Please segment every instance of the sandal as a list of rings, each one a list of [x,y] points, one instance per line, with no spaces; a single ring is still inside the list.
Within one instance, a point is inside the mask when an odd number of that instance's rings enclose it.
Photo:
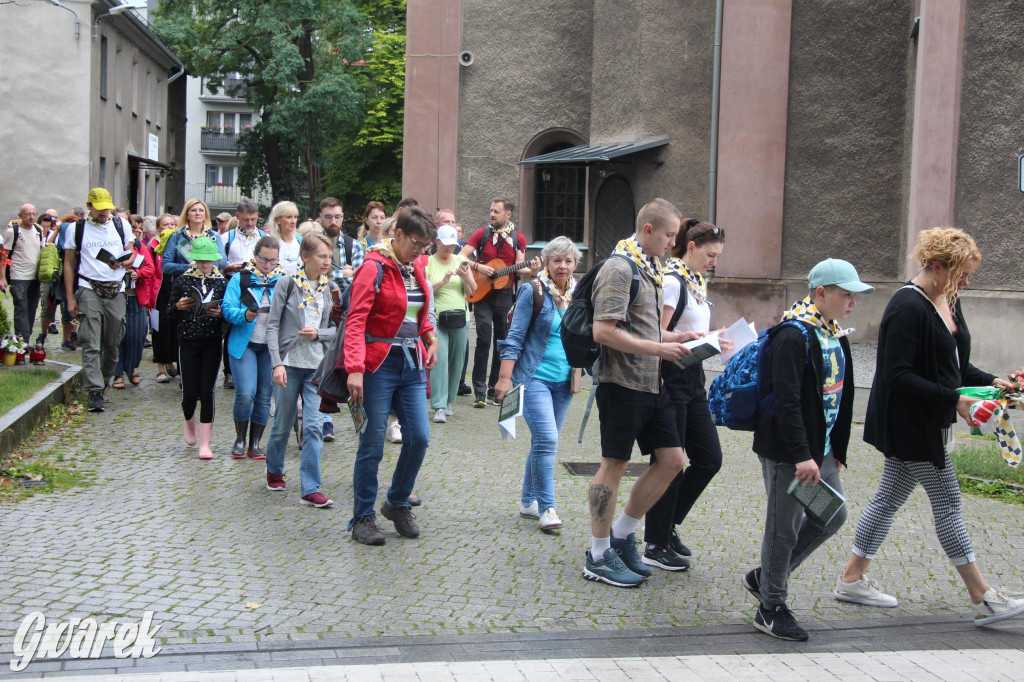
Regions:
[[[137,371],[129,375],[128,379],[131,384],[135,386],[139,385],[142,379]]]
[[[125,389],[125,385],[123,376],[117,376],[112,383],[112,387],[115,389]]]
[[[167,374],[163,372],[161,372],[157,375],[156,382],[162,384],[166,384],[170,382],[170,380]]]

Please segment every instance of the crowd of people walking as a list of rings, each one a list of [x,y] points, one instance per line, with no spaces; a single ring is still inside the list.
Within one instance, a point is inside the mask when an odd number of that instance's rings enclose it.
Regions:
[[[558,444],[568,409],[583,380],[563,346],[562,325],[576,289],[582,253],[569,237],[553,238],[530,260],[525,236],[512,221],[514,202],[501,196],[491,201],[489,223],[463,240],[462,228],[448,208],[429,216],[412,198],[402,199],[390,219],[380,201],[367,204],[357,236],[344,235],[342,201],[325,197],[315,219],[299,226],[299,209],[289,200],[274,205],[260,228],[258,204],[243,199],[234,214],[212,215],[202,199],[189,199],[179,215],[133,216],[115,206],[107,189],[96,188],[65,217],[24,203],[4,234],[0,262],[0,289],[13,295],[15,333],[29,341],[40,310],[39,345],[60,332],[64,350],[80,350],[89,411],[103,412],[106,390],[140,385],[143,348],[151,344],[156,384],[179,377],[184,443],[203,461],[222,455],[264,462],[267,491],[285,493],[285,451],[293,431],[300,445],[299,488],[302,503],[321,509],[335,504],[321,489],[322,444],[335,440],[332,410],[350,410],[358,438],[353,465],[350,534],[361,545],[384,545],[387,537],[376,520],[385,440],[402,443],[379,513],[405,538],[418,538],[416,481],[429,452],[430,430],[456,416],[457,397],[471,392],[475,409],[501,403],[512,390],[520,391],[530,441],[516,513],[549,534],[561,528],[554,483]],[[692,552],[679,535],[690,512],[723,463],[700,361],[682,368],[674,362],[692,353],[685,344],[712,334],[708,274],[726,248],[725,229],[689,218],[663,198],[641,207],[633,233],[588,275],[594,340],[602,349],[593,373],[600,426],[600,466],[588,489],[591,537],[582,568],[584,578],[618,587],[637,587],[658,570],[688,571]],[[1009,383],[970,364],[971,340],[959,295],[983,259],[973,239],[959,229],[922,231],[912,256],[922,269],[890,299],[882,318],[864,439],[884,454],[881,484],[858,521],[850,560],[836,580],[835,599],[877,608],[899,605],[867,572],[900,509],[920,482],[929,497],[941,546],[967,588],[974,623],[984,625],[1024,613],[1024,600],[1009,597],[984,581],[970,540],[952,460],[952,426],[976,401],[956,391],[966,385],[1012,388]],[[786,604],[790,575],[845,523],[845,506],[827,520],[816,519],[791,493],[793,487],[826,484],[840,494],[850,443],[854,389],[849,330],[842,327],[860,295],[874,292],[849,262],[828,258],[809,271],[807,296],[795,302],[768,332],[760,384],[770,388],[774,408],[761,412],[752,435],[767,494],[760,560],[739,581],[758,601],[753,626],[779,639],[808,640]],[[234,389],[231,445],[213,443],[217,379],[223,368],[225,389]],[[617,517],[616,502],[635,444],[651,465],[633,484]],[[348,405],[323,398],[314,377],[341,377]],[[471,325],[476,331],[471,387],[465,387]],[[722,335],[721,351],[738,350]],[[642,551],[636,534],[644,520]]]

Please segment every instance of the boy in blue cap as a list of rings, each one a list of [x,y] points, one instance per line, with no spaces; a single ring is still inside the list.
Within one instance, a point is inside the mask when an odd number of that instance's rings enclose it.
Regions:
[[[828,259],[817,264],[808,275],[811,293],[783,315],[782,322],[794,321],[806,329],[789,323],[773,332],[770,342],[770,361],[761,380],[766,391],[774,391],[774,409],[762,412],[754,433],[753,450],[759,455],[767,496],[766,522],[761,552],[761,566],[746,573],[742,585],[761,601],[753,621],[755,628],[779,639],[806,641],[809,634],[799,626],[786,604],[789,574],[840,528],[847,518],[844,505],[824,527],[812,519],[787,489],[795,479],[812,486],[822,481],[841,493],[839,470],[845,465],[852,418],[854,392],[852,363],[848,338],[853,329],[842,329],[838,323],[853,311],[856,293],[871,293],[874,288],[860,281],[854,266],[844,260]]]

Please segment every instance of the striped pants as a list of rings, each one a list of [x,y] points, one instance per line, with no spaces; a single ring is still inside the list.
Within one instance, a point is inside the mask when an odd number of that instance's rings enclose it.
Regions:
[[[919,483],[923,486],[929,498],[939,542],[955,567],[976,561],[963,518],[960,488],[951,459],[947,453],[944,468],[940,469],[929,462],[908,462],[886,457],[879,490],[860,518],[857,524],[853,553],[864,558],[873,559],[889,531],[895,515]]]

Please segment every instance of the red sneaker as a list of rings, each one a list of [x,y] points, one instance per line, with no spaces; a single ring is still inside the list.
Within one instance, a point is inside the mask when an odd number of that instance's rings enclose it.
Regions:
[[[303,497],[301,499],[304,504],[310,505],[319,508],[325,508],[333,505],[333,501],[318,491]]]
[[[283,475],[279,474],[272,474],[268,472],[267,475],[267,490],[274,491],[284,492],[286,488],[286,484]]]

